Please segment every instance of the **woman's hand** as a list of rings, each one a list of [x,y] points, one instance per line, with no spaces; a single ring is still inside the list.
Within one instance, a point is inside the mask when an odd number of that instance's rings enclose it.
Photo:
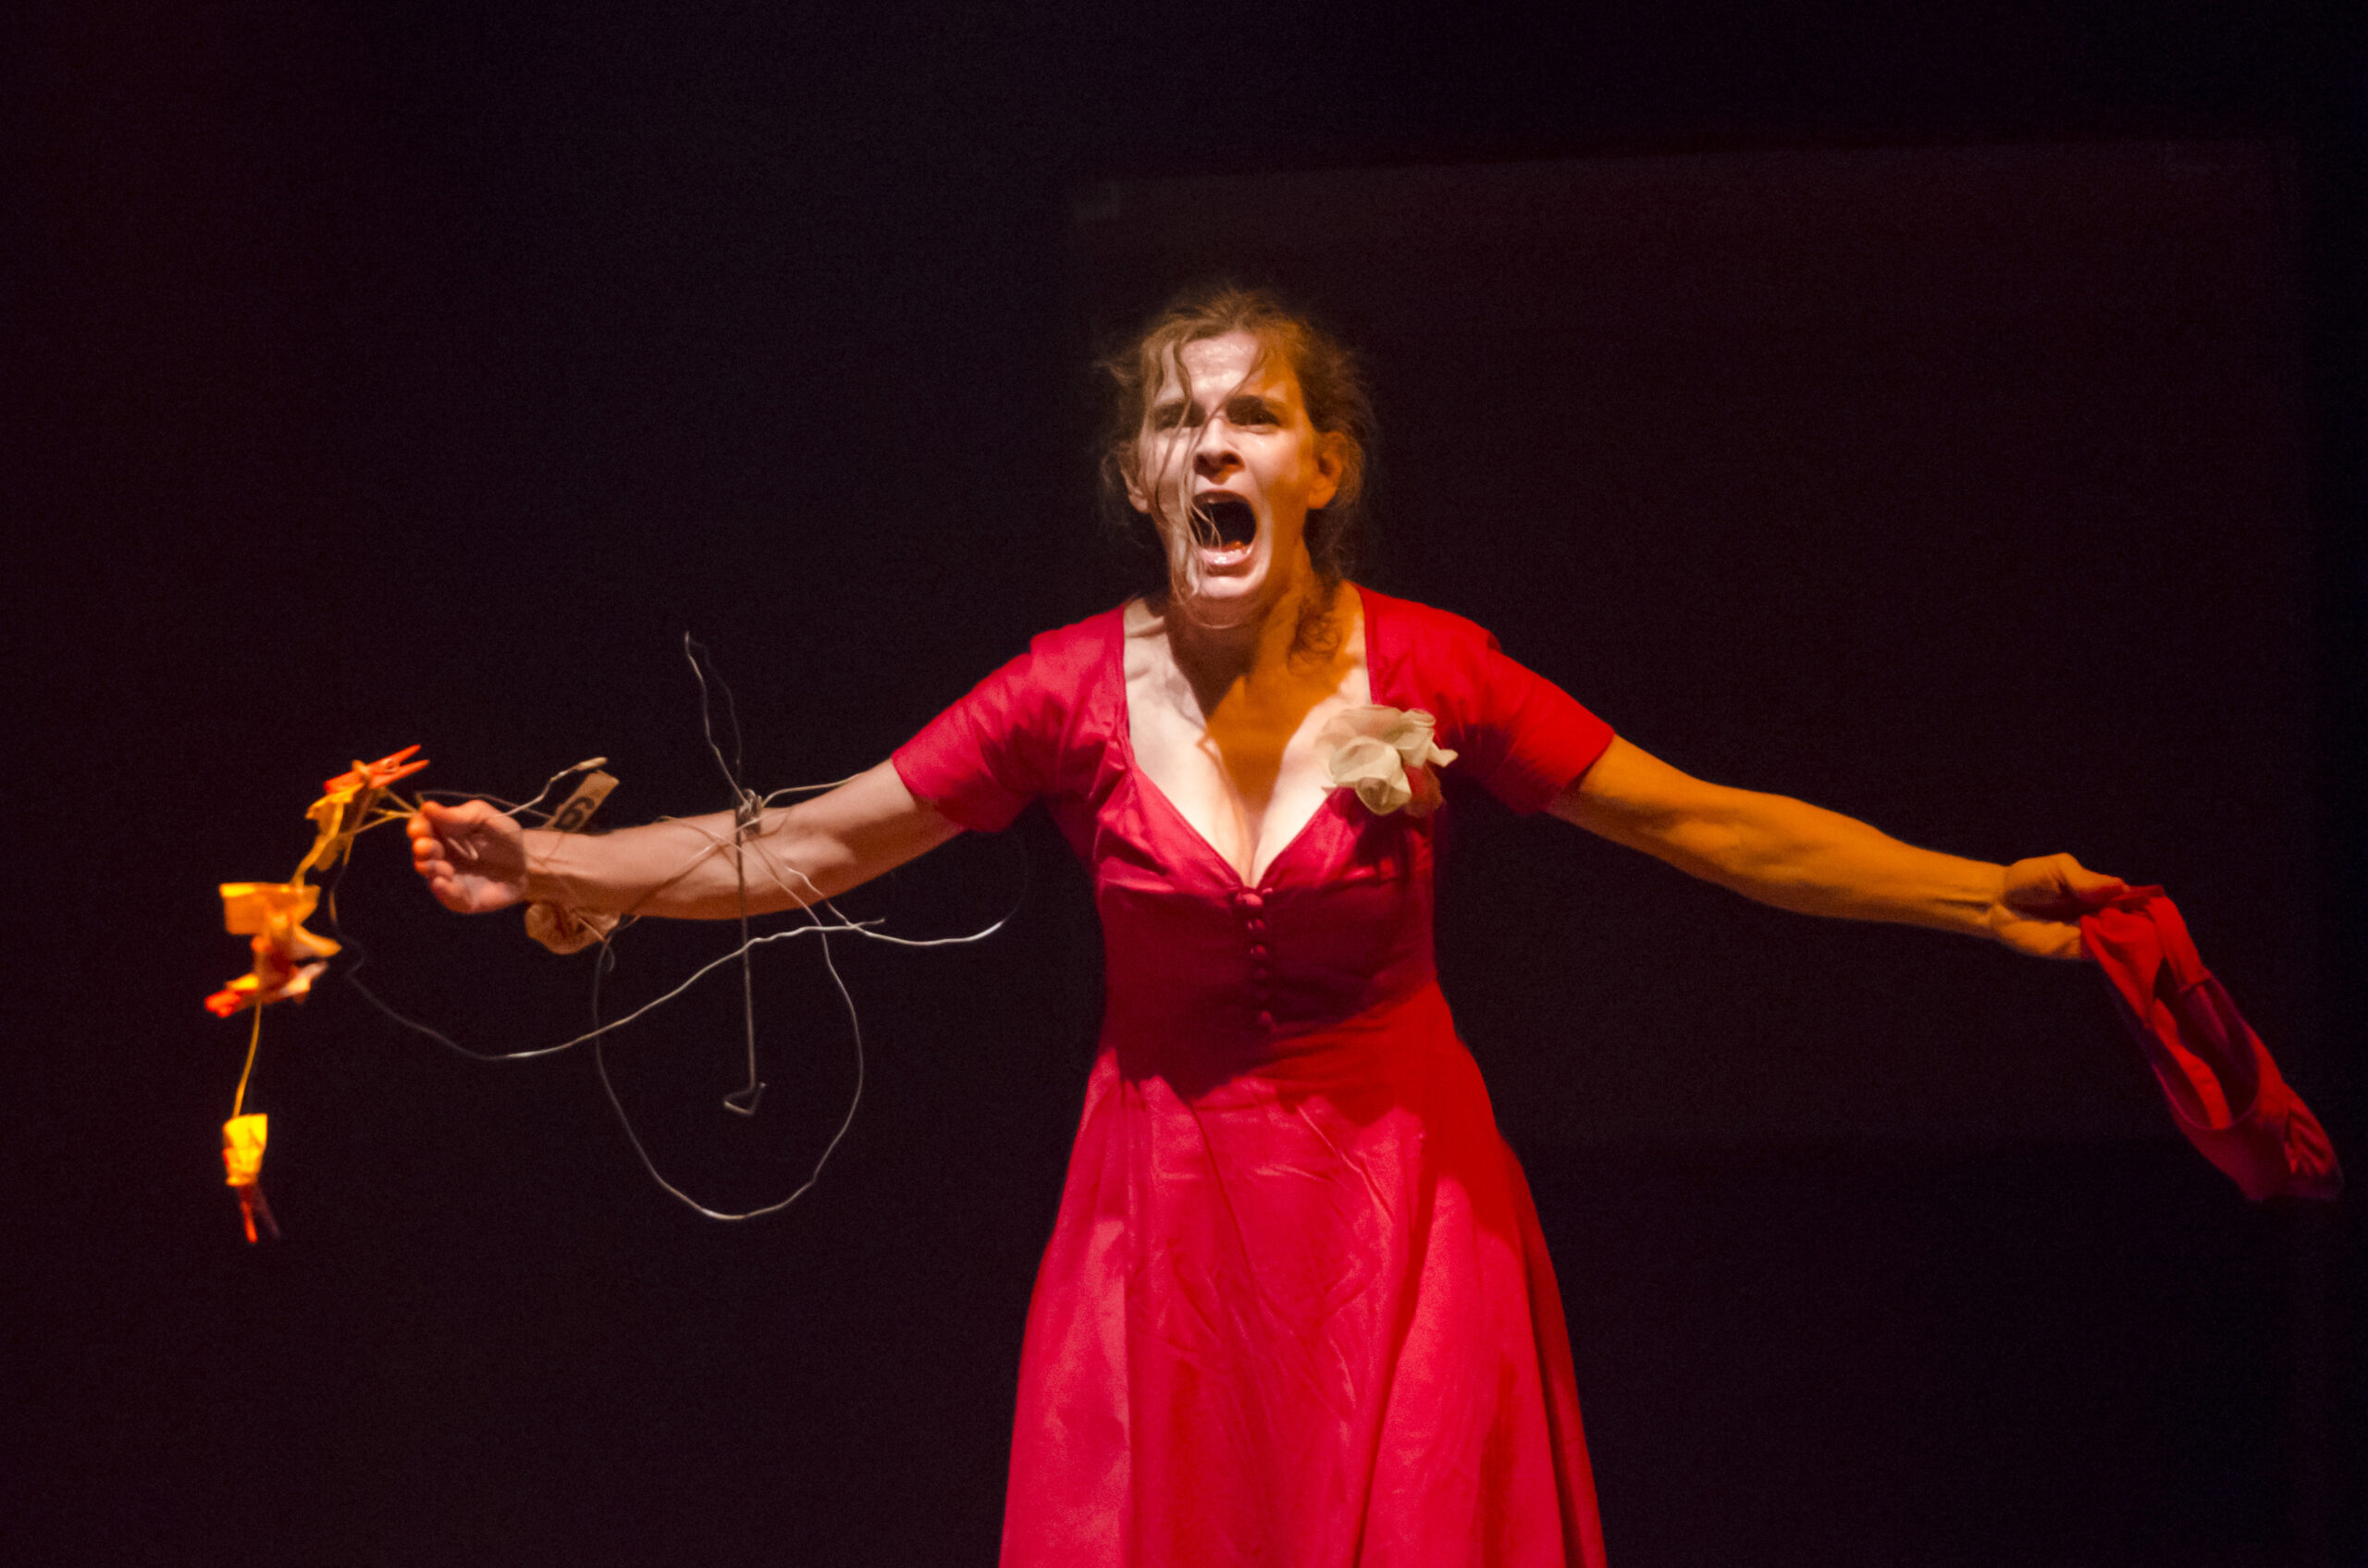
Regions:
[[[2002,891],[1988,918],[1992,932],[2006,946],[2034,957],[2076,960],[2085,957],[2078,923],[2082,915],[2100,907],[2128,885],[2120,879],[2086,870],[2069,853],[2019,860],[2006,867]]]
[[[433,895],[448,908],[460,913],[487,913],[520,902],[526,895],[526,860],[523,830],[516,821],[482,801],[469,801],[452,808],[427,802],[409,821],[406,830],[412,841],[414,869],[426,882]]]

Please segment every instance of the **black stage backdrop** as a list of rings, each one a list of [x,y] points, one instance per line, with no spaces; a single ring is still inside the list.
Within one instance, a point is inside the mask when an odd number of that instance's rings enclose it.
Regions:
[[[837,947],[869,1048],[864,1107],[818,1189],[783,1216],[718,1227],[659,1193],[621,1138],[585,1056],[487,1068],[394,1027],[343,982],[267,1018],[253,1105],[275,1119],[267,1182],[288,1240],[246,1249],[214,1160],[244,1035],[196,1004],[244,962],[213,884],[286,874],[318,783],[351,759],[424,742],[435,786],[515,796],[594,752],[623,777],[614,821],[721,807],[681,637],[702,637],[735,692],[752,784],[813,783],[868,766],[1035,631],[1106,605],[1127,569],[1093,515],[1092,352],[1181,279],[1219,270],[1295,290],[1371,351],[1386,439],[1372,583],[1474,615],[1648,748],[1707,776],[1805,796],[1939,847],[1996,858],[2059,849],[2174,890],[2213,960],[2356,1161],[2361,1148],[2358,775],[2360,24],[2301,8],[1756,7],[1595,8],[1575,22],[765,6],[477,8],[384,5],[60,11],[10,49],[8,187],[19,330],[8,767],[15,804],[4,1542],[27,1562],[976,1562],[992,1557],[1021,1319],[1092,1046],[1100,977],[1084,884],[1043,820],[951,846],[849,902],[911,936],[1013,924],[968,948]],[[1799,921],[1474,800],[1457,834],[1442,944],[1450,993],[1535,1182],[1561,1273],[1615,1562],[2320,1563],[2364,1558],[2357,1213],[2251,1208],[2173,1138],[2090,974],[1923,933]],[[759,963],[765,1114],[736,1119],[737,997],[718,982],[620,1038],[610,1065],[663,1168],[717,1204],[761,1203],[801,1181],[854,1090],[854,1042],[816,953],[784,948]],[[342,905],[376,993],[483,1050],[550,1043],[587,1018],[589,967],[426,907],[390,833],[366,842]],[[729,942],[722,928],[636,930],[602,1006],[648,998]]]

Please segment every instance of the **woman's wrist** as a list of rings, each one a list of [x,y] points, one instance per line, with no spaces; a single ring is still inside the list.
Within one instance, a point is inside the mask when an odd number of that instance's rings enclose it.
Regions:
[[[522,834],[524,901],[572,907],[579,905],[584,889],[573,865],[575,835],[545,829],[527,829]]]
[[[2002,940],[1999,929],[1999,912],[2005,907],[2006,868],[2003,864],[1985,862],[1970,862],[1972,892],[1967,902],[1971,913],[1967,928],[1969,932],[1993,941]]]

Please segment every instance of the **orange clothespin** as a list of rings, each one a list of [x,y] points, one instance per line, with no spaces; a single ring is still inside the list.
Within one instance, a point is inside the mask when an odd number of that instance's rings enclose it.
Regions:
[[[267,1115],[251,1114],[236,1116],[223,1125],[223,1156],[227,1182],[239,1195],[246,1238],[252,1245],[258,1241],[257,1220],[275,1241],[281,1236],[260,1187],[260,1175],[267,1137]]]
[[[307,809],[306,816],[316,827],[316,840],[300,866],[293,881],[301,883],[307,874],[331,868],[363,830],[371,825],[369,814],[379,795],[393,784],[430,765],[426,759],[408,760],[421,748],[415,745],[371,763],[356,760],[350,771],[324,783],[325,795]]]

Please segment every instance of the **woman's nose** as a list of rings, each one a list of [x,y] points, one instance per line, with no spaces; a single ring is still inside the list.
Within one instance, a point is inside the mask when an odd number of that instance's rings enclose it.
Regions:
[[[1194,451],[1194,467],[1199,474],[1206,475],[1221,473],[1239,463],[1240,458],[1234,443],[1231,426],[1223,418],[1210,422]]]

